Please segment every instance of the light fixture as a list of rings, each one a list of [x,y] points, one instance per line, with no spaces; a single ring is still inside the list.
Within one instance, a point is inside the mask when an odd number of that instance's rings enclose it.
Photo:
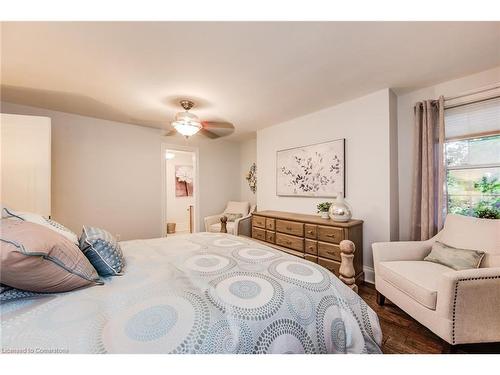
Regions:
[[[171,152],[166,152],[165,155],[165,159],[167,160],[171,160],[175,158],[175,154]]]
[[[186,137],[192,136],[198,132],[202,127],[201,123],[197,116],[193,114],[188,112],[194,105],[193,101],[185,100],[180,101],[181,106],[185,109],[185,112],[180,112],[176,114],[175,121],[172,122],[172,126],[176,129],[175,130]]]

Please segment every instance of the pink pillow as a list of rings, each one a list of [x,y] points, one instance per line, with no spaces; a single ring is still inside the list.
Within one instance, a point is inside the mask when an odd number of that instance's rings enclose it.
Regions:
[[[94,285],[99,282],[99,276],[94,268],[78,247],[65,237],[52,230],[41,225],[24,221],[2,219],[0,229],[0,259],[1,263],[0,276],[0,283],[19,289],[37,292],[63,292],[90,285]]]

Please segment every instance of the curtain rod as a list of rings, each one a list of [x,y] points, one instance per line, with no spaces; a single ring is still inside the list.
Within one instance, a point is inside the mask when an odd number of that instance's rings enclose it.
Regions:
[[[445,101],[448,100],[452,100],[481,93],[492,90],[500,88],[500,82],[497,82],[497,83],[479,88],[480,89],[471,90],[462,94],[450,97],[445,97]]]

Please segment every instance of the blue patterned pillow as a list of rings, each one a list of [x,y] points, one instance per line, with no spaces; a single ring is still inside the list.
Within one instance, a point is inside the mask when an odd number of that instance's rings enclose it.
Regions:
[[[97,271],[102,276],[108,276],[121,275],[121,272],[125,264],[121,248],[113,236],[108,232],[99,228],[84,226],[82,234],[80,238],[80,248],[85,255]]]
[[[41,296],[46,294],[41,293],[22,290],[13,288],[3,284],[0,284],[0,305],[7,302],[14,301],[22,299],[29,298],[36,296]]]

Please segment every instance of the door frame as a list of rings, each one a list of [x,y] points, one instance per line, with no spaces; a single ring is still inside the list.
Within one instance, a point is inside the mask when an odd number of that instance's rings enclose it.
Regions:
[[[194,166],[194,182],[193,186],[195,202],[194,207],[194,218],[193,233],[198,232],[199,230],[199,196],[200,198],[199,189],[199,151],[198,147],[188,146],[166,143],[162,142],[161,147],[161,208],[161,229],[162,237],[166,237],[167,207],[167,192],[166,169],[166,163],[165,154],[167,150],[191,152],[195,155]]]

